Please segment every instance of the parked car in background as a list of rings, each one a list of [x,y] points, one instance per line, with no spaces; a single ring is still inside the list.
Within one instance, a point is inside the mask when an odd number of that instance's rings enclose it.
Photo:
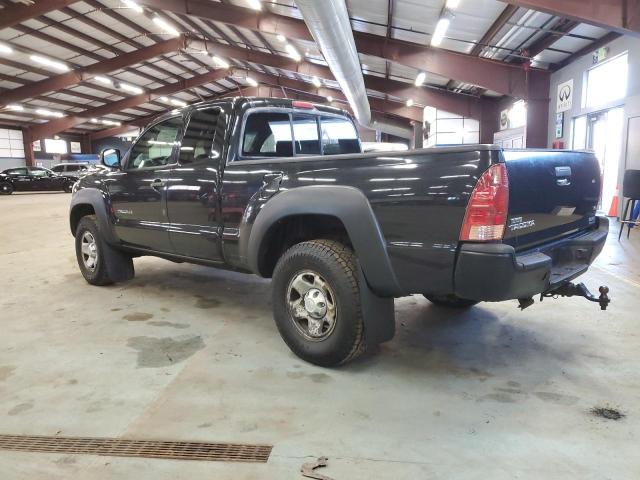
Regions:
[[[68,193],[72,191],[73,184],[77,181],[77,178],[71,176],[58,174],[50,170],[40,167],[18,167],[5,170],[0,173],[0,194],[10,194],[16,191],[64,191]]]
[[[77,179],[84,175],[97,171],[97,166],[92,164],[87,163],[75,162],[65,162],[53,166],[51,169],[55,173],[70,177],[73,177]]]

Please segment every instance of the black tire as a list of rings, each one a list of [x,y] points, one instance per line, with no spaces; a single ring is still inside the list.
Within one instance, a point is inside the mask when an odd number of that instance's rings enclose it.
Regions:
[[[99,286],[109,285],[122,279],[133,278],[133,264],[131,256],[116,250],[108,245],[101,234],[94,215],[90,215],[82,218],[78,224],[76,231],[75,240],[76,255],[79,267],[83,276],[88,283]],[[93,263],[93,269],[86,260],[87,254],[83,252],[83,244],[89,237],[93,238],[95,247],[96,257]]]
[[[67,182],[64,186],[63,190],[67,193],[71,193],[73,188],[73,182]]]
[[[365,347],[363,322],[358,281],[358,264],[353,251],[340,242],[327,240],[314,240],[297,244],[286,251],[278,261],[273,274],[273,310],[277,327],[284,341],[297,356],[308,362],[325,367],[332,367],[351,361],[364,352]],[[289,285],[306,272],[311,272],[324,282],[329,290],[328,301],[335,308],[333,327],[321,338],[310,338],[304,334],[290,307],[292,292]],[[328,312],[322,319],[322,326],[329,316]]]
[[[436,305],[449,308],[464,309],[469,308],[480,302],[476,301],[460,298],[454,295],[424,295],[426,299]]]
[[[0,194],[7,195],[9,195],[13,193],[14,189],[13,185],[9,182],[0,182]]]

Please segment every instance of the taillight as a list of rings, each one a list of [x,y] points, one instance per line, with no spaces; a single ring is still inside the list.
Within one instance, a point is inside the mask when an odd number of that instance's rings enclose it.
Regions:
[[[472,193],[466,212],[460,236],[460,241],[494,241],[503,239],[508,211],[509,195],[508,175],[505,164],[501,163],[492,165],[479,179]]]

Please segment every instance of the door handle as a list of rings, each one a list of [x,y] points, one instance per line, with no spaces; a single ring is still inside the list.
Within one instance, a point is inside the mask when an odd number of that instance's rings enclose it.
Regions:
[[[156,190],[160,189],[165,186],[165,182],[160,179],[155,179],[150,185],[152,189]]]
[[[261,190],[260,199],[266,199],[278,192],[281,183],[283,179],[283,173],[273,173],[271,174],[267,174],[263,176],[263,185]]]

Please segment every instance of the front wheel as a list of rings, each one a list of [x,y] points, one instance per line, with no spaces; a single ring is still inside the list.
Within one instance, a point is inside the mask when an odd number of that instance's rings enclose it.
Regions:
[[[64,186],[63,188],[64,192],[68,193],[72,193],[73,187],[73,183],[71,182],[67,182]]]
[[[13,193],[14,189],[12,184],[8,182],[0,182],[0,194],[7,195]]]
[[[339,242],[326,240],[313,240],[295,245],[285,252],[276,265],[273,276],[273,305],[275,321],[281,336],[292,351],[303,360],[324,367],[336,366],[352,360],[365,351],[364,328],[360,301],[357,260],[352,250]]]
[[[460,298],[454,295],[424,295],[425,298],[434,304],[442,307],[462,309],[469,308],[480,302],[472,300],[464,299]]]
[[[76,254],[79,267],[83,276],[89,284],[101,286],[111,284],[122,279],[132,278],[134,273],[132,260],[131,256],[116,250],[105,242],[98,227],[95,216],[91,215],[82,218],[78,224],[75,237]]]

